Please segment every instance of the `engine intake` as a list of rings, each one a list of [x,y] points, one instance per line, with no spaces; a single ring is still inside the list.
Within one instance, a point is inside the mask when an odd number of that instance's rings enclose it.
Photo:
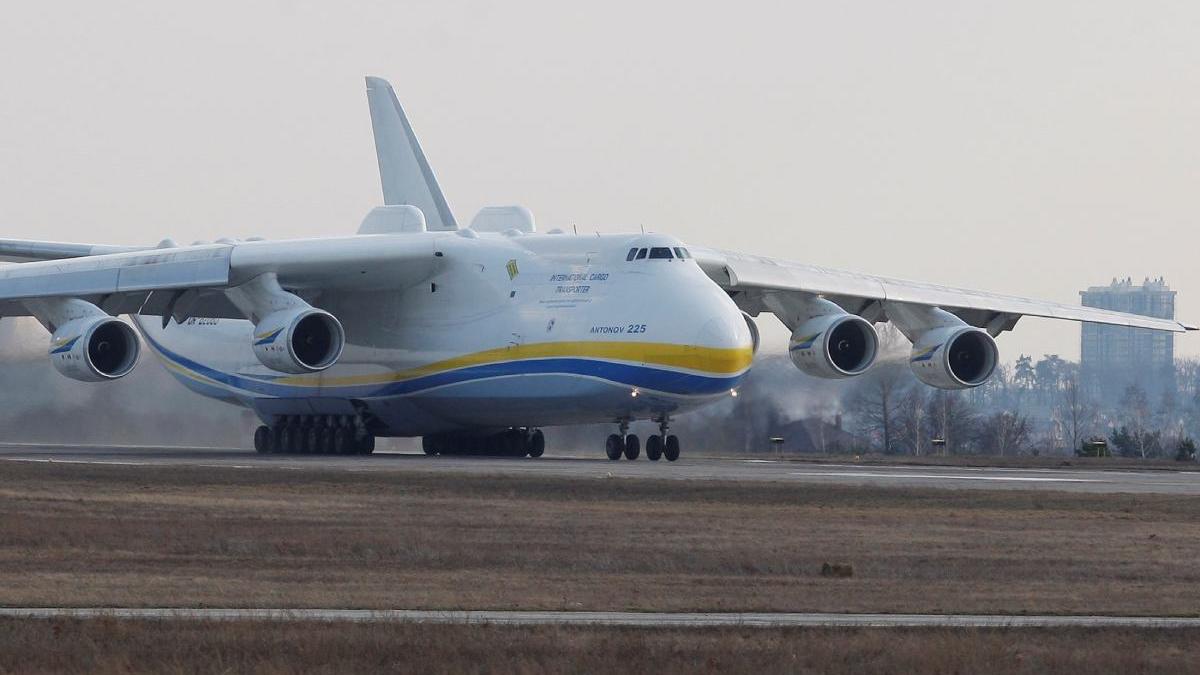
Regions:
[[[133,328],[121,320],[105,316],[93,316],[75,319],[58,327],[52,335],[49,353],[53,366],[63,375],[79,381],[96,382],[118,379],[128,374],[136,364],[140,353],[140,343]]]
[[[972,327],[945,327],[921,335],[914,345],[910,360],[910,366],[917,378],[928,385],[943,389],[966,389],[984,384],[993,374],[999,359],[998,349],[994,340],[986,331]]]
[[[272,370],[289,373],[301,374],[321,371],[333,365],[340,356],[344,346],[344,331],[340,322],[331,313],[309,307],[283,310],[267,315],[256,324],[252,340],[253,349],[258,360]]]
[[[807,374],[828,379],[838,379],[860,375],[874,363],[878,348],[878,338],[874,326],[860,317],[843,312],[813,317],[796,328],[789,343],[789,356],[796,367]]]

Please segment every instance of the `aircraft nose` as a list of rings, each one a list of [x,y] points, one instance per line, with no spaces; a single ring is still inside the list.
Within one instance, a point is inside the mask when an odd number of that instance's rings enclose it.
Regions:
[[[702,323],[697,336],[699,345],[712,348],[737,350],[748,349],[752,347],[752,337],[748,326],[740,313],[723,312],[710,317]]]

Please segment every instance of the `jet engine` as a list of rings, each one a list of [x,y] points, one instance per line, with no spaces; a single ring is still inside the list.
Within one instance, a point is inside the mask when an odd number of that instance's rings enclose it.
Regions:
[[[759,350],[761,339],[759,330],[755,321],[749,314],[743,311],[742,314],[744,320],[751,335],[752,353],[756,355]]]
[[[999,358],[997,346],[993,338],[984,330],[969,326],[948,326],[924,332],[915,340],[910,359],[910,366],[918,379],[931,386],[943,389],[964,389],[978,386],[986,382],[994,372]]]
[[[797,368],[809,375],[829,379],[838,379],[855,376],[863,373],[875,362],[878,346],[878,336],[872,324],[858,316],[842,312],[813,316],[795,328],[789,343],[789,356]]]
[[[63,375],[79,381],[94,382],[113,380],[124,376],[132,370],[138,359],[140,351],[140,343],[133,328],[123,321],[107,316],[85,316],[67,322],[57,328],[52,335],[49,354],[54,367]]]
[[[344,345],[344,331],[340,322],[330,313],[310,307],[293,307],[268,314],[256,324],[252,339],[252,346],[258,360],[269,368],[280,372],[300,374],[321,371],[333,365],[340,356]]]

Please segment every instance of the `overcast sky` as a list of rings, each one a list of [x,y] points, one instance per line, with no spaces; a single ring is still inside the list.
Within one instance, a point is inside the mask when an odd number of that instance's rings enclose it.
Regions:
[[[369,208],[381,202],[362,77],[372,73],[392,80],[461,223],[487,204],[522,203],[533,210],[541,228],[666,231],[694,243],[745,250],[830,266],[1076,303],[1080,288],[1122,276],[1164,275],[1179,292],[1179,317],[1200,323],[1200,2],[743,2],[735,3],[439,2],[324,3],[55,2],[5,6],[0,36],[0,237],[126,243],[258,235],[272,238],[351,234]],[[999,342],[1007,361],[1022,352],[1078,357],[1078,326],[1027,319]],[[1178,340],[1177,353],[1200,356],[1200,337]]]

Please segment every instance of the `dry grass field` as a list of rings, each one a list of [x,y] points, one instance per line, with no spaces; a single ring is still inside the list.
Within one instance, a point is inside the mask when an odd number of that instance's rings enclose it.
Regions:
[[[731,672],[776,673],[1020,673],[1053,675],[1063,673],[1195,673],[1200,634],[1193,631],[1084,630],[788,629],[662,629],[469,626],[398,624],[347,624],[177,621],[0,621],[0,673],[22,674],[76,672],[99,674],[141,672],[172,673],[280,673],[412,672],[429,673],[559,673],[566,672],[661,673]]]
[[[1200,521],[1195,497],[1094,495],[1047,492],[918,490],[805,485],[463,476],[419,473],[364,473],[180,467],[143,467],[5,462],[0,467],[0,604],[27,606],[172,606],[659,610],[745,610],[878,612],[1200,614]],[[825,578],[818,573],[825,561],[851,563],[851,578]]]

